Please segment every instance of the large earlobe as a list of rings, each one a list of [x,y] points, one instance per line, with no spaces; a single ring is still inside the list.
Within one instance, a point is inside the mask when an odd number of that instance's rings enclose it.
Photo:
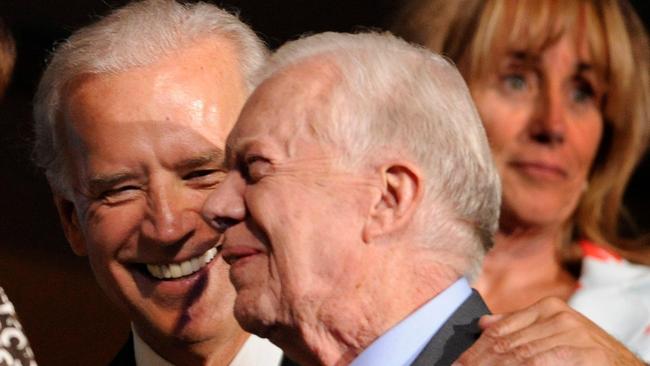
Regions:
[[[419,169],[409,163],[401,162],[381,166],[381,193],[371,209],[363,234],[363,241],[369,242],[378,237],[395,233],[405,228],[411,223],[422,200],[423,192],[423,176]]]
[[[73,202],[56,194],[54,196],[54,201],[65,236],[69,243],[74,253],[79,256],[83,256],[87,255],[87,249],[84,237],[80,227],[76,208]]]

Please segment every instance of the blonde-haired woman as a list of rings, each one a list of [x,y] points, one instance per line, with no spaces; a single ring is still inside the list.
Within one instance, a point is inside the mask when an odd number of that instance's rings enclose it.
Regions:
[[[642,357],[650,360],[650,269],[650,247],[640,240],[634,244],[620,239],[617,234],[624,190],[634,169],[647,147],[650,113],[649,42],[641,23],[628,2],[612,0],[555,1],[551,0],[414,0],[405,5],[392,28],[396,34],[450,57],[456,63],[468,82],[484,124],[503,183],[502,217],[494,248],[486,257],[482,273],[474,285],[495,313],[516,312],[508,316],[486,320],[483,325],[495,324],[488,336],[503,336],[500,344],[522,359],[535,356],[579,354],[607,364],[607,357],[636,361],[604,332],[557,300],[539,300],[550,297],[568,302]],[[490,363],[483,354],[482,364]]]

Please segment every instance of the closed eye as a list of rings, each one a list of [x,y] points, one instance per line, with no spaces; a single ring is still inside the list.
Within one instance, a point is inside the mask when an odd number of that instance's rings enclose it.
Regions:
[[[126,186],[115,187],[117,188],[108,189],[100,193],[98,199],[99,199],[110,205],[113,205],[125,202],[133,199],[140,189],[140,187],[135,185],[124,185]]]
[[[265,158],[258,155],[252,155],[245,158],[242,171],[244,177],[248,183],[255,183],[259,181],[265,174],[265,166],[270,162]]]
[[[189,180],[204,177],[213,174],[219,170],[216,169],[204,169],[200,170],[196,170],[189,173],[183,176],[184,181],[185,180]]]
[[[197,169],[185,174],[182,178],[193,186],[201,189],[206,188],[211,188],[222,182],[225,177],[226,173],[223,169]]]

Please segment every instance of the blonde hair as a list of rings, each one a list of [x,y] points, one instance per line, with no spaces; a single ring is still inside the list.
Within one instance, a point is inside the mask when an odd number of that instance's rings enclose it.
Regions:
[[[1,19],[0,20],[0,98],[2,98],[10,80],[12,71],[15,63],[16,53],[15,44],[10,32]]]
[[[469,84],[492,69],[496,43],[505,41],[505,45],[538,51],[553,43],[564,33],[577,27],[583,33],[595,62],[596,70],[608,84],[602,112],[605,123],[605,132],[590,176],[588,188],[583,195],[573,216],[573,235],[583,237],[611,247],[630,259],[650,264],[647,247],[636,251],[617,236],[619,217],[623,213],[622,198],[630,177],[648,145],[648,122],[650,114],[649,42],[641,22],[627,1],[605,0],[557,1],[475,0],[413,0],[402,8],[393,26],[393,31],[407,40],[424,45],[449,57],[457,63]],[[570,239],[560,251],[565,260],[570,260],[576,250]]]

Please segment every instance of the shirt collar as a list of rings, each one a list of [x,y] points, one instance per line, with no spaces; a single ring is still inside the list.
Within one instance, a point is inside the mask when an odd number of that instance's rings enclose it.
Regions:
[[[266,339],[263,339],[251,334],[230,364],[229,366],[264,365],[280,365],[283,355],[281,350]],[[174,366],[154,351],[138,334],[132,324],[135,360],[137,366]]]
[[[156,353],[138,334],[135,328],[132,323],[131,327],[133,335],[134,349],[135,360],[137,366],[175,366],[169,362]]]
[[[378,338],[353,361],[350,366],[396,365],[410,365],[424,348],[429,341],[455,311],[471,294],[471,288],[465,278],[461,278],[430,300]]]

